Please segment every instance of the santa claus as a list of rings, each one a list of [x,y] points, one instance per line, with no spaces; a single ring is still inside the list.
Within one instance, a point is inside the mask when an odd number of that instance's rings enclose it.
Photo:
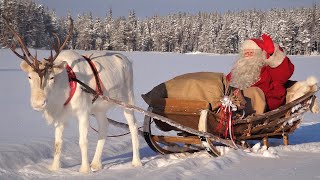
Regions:
[[[253,39],[245,40],[242,45],[240,49],[239,55],[239,59],[235,63],[231,71],[227,76],[228,82],[229,80],[231,86],[238,88],[242,90],[246,89],[250,87],[256,87],[262,90],[265,97],[266,105],[266,110],[272,110],[277,108],[285,103],[286,93],[286,89],[284,85],[292,75],[294,71],[294,66],[290,60],[279,46],[273,42],[269,35],[263,34],[261,39]]]

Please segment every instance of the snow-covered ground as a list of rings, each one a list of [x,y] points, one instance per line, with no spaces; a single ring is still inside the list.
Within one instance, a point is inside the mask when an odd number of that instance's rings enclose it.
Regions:
[[[54,131],[42,117],[41,113],[33,111],[29,103],[30,92],[27,78],[19,68],[19,60],[11,51],[2,49],[0,53],[0,112],[1,116],[0,137],[0,179],[111,179],[236,179],[240,180],[255,179],[320,179],[320,116],[309,113],[305,115],[302,125],[290,137],[290,146],[282,146],[280,141],[275,140],[271,142],[271,147],[267,152],[257,146],[256,152],[248,153],[242,151],[226,149],[225,154],[217,158],[212,158],[205,152],[190,154],[159,155],[152,151],[147,145],[140,136],[140,150],[143,166],[137,168],[131,167],[131,157],[132,153],[130,136],[107,139],[103,155],[103,170],[87,175],[83,175],[77,172],[81,164],[80,151],[78,144],[78,133],[76,121],[72,120],[66,130],[62,157],[62,168],[57,172],[51,172],[46,168],[52,161]],[[148,108],[139,95],[147,92],[156,85],[177,75],[190,72],[205,71],[223,72],[227,74],[237,55],[226,55],[204,54],[199,53],[189,54],[142,52],[123,52],[133,61],[136,99],[136,105],[145,109]],[[290,56],[295,66],[295,72],[292,79],[303,80],[311,74],[320,79],[320,56]],[[89,130],[89,157],[92,158],[94,153],[97,135],[94,131]],[[110,118],[125,122],[119,107],[108,114]],[[127,131],[110,126],[109,135]],[[144,121],[142,115],[136,114],[140,127]],[[39,56],[49,56],[49,51],[38,51]],[[95,126],[93,118],[91,124]]]

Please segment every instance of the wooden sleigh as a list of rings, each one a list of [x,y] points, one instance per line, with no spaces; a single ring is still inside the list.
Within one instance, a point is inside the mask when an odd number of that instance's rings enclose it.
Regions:
[[[88,92],[100,97],[101,99],[118,105],[124,108],[136,111],[145,115],[143,129],[143,134],[146,141],[150,148],[159,153],[164,154],[187,152],[195,152],[205,150],[213,156],[219,156],[220,154],[216,147],[218,145],[224,145],[235,149],[243,147],[247,140],[263,140],[264,145],[268,146],[268,138],[282,138],[285,145],[289,145],[288,135],[294,132],[301,122],[303,114],[310,110],[316,102],[316,97],[315,95],[319,88],[318,86],[313,90],[305,94],[299,98],[276,109],[260,115],[252,114],[246,117],[234,116],[232,123],[232,132],[229,136],[221,137],[227,126],[221,119],[220,115],[217,111],[217,108],[213,108],[210,102],[202,100],[189,100],[173,98],[150,97],[150,92],[155,91],[157,96],[159,92],[169,89],[163,89],[163,83],[159,85],[147,94],[141,95],[149,106],[147,111],[141,108],[109,97],[97,94],[96,91],[80,81],[79,82]],[[120,123],[110,119],[108,120],[119,126],[129,127],[124,123]],[[211,75],[223,77],[220,74],[208,73]],[[183,80],[180,75],[178,80]],[[187,94],[191,93],[189,88]],[[201,72],[196,74],[201,76]],[[188,74],[186,77],[194,74]],[[222,128],[216,128],[222,125]],[[182,92],[178,88],[180,94]],[[211,81],[205,81],[206,83]]]
[[[221,124],[220,115],[216,110],[212,110],[210,103],[206,101],[190,100],[167,98],[151,98],[146,101],[149,105],[148,111],[165,117],[174,121],[182,127],[188,127],[200,131],[210,133],[221,138],[230,144],[231,140],[236,146],[240,147],[244,145],[247,140],[263,140],[264,145],[269,146],[268,138],[282,138],[285,146],[289,144],[288,135],[294,132],[301,122],[303,114],[310,110],[311,105],[315,102],[315,92],[309,92],[303,96],[274,110],[258,115],[253,114],[244,118],[238,117],[233,120],[232,126],[233,132],[226,137],[221,136],[226,127],[226,123],[221,129],[216,128]],[[219,156],[220,154],[216,146],[222,145],[213,138],[203,137],[185,131],[176,126],[172,126],[162,121],[152,118],[149,116],[145,116],[144,123],[144,137],[149,146],[155,151],[164,154],[186,152],[194,152],[203,150],[207,150],[212,156]],[[148,98],[142,95],[145,100]]]

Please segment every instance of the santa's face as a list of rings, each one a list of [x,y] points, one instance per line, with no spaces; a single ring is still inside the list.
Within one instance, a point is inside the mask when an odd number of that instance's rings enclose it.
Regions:
[[[266,57],[265,52],[259,49],[246,49],[240,51],[238,59],[235,63],[231,72],[232,76],[230,81],[230,85],[237,88],[242,89],[248,88],[254,84],[259,80],[262,67],[265,65],[264,61]]]

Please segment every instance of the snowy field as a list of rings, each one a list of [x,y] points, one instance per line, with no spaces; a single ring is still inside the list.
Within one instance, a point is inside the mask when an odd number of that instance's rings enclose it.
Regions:
[[[46,168],[51,162],[53,157],[54,131],[53,127],[48,126],[40,113],[32,110],[29,102],[30,92],[27,77],[19,68],[20,61],[10,50],[0,50],[0,112],[1,116],[0,137],[0,180],[13,179],[152,179],[235,179],[239,180],[256,179],[288,179],[292,180],[305,179],[320,179],[320,116],[309,113],[305,115],[301,126],[289,137],[291,145],[284,147],[281,141],[272,141],[268,156],[262,154],[261,150],[254,153],[248,153],[238,150],[229,150],[222,157],[212,158],[205,152],[189,154],[159,155],[152,151],[147,145],[142,137],[140,137],[140,150],[143,166],[138,168],[131,167],[131,141],[129,135],[118,138],[108,138],[105,147],[102,157],[104,166],[102,170],[88,175],[83,175],[77,172],[81,164],[80,151],[78,144],[78,131],[76,121],[72,120],[66,129],[62,155],[62,168],[57,172],[51,172]],[[190,72],[208,71],[228,73],[237,55],[189,54],[142,52],[124,52],[133,61],[136,101],[136,105],[145,109],[147,108],[140,95],[149,91],[156,85],[177,75]],[[299,80],[304,80],[310,75],[315,75],[320,81],[320,56],[290,56],[295,66],[295,72],[292,79]],[[97,133],[89,129],[89,158],[92,159],[94,153],[97,137]],[[109,117],[124,122],[121,111],[117,108],[109,112]],[[109,131],[110,135],[118,134],[127,131],[110,126]],[[38,51],[39,56],[45,57],[49,55],[49,51]],[[142,115],[136,113],[139,125],[142,126],[143,120]],[[91,125],[95,125],[92,118]]]

